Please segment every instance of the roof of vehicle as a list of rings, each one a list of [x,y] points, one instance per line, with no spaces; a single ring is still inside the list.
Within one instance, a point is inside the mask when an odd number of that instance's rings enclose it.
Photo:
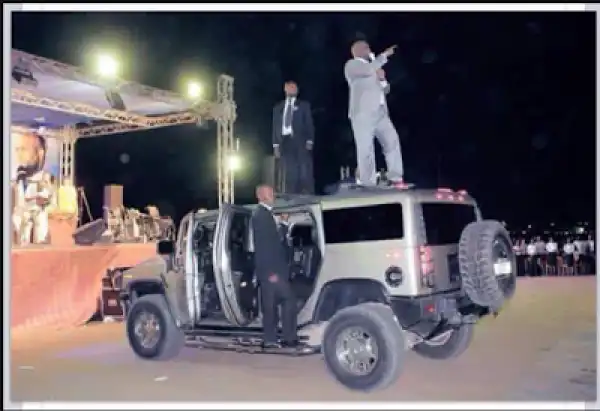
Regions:
[[[460,196],[465,204],[474,204],[474,199],[466,193],[462,194],[450,191],[444,191],[440,192],[440,189],[426,189],[408,188],[404,189],[400,188],[348,186],[331,195],[318,196],[300,195],[284,195],[278,196],[275,204],[275,208],[283,208],[320,203],[324,209],[334,209],[340,207],[346,207],[354,205],[360,206],[397,201],[403,197],[412,197],[415,201],[420,202],[430,201],[433,202],[447,202],[452,203]],[[446,194],[440,198],[440,193]]]
[[[405,189],[399,188],[350,186],[342,189],[334,194],[321,196],[313,195],[299,195],[283,194],[277,195],[274,205],[275,209],[285,209],[315,204],[320,204],[322,208],[326,210],[339,208],[396,202],[409,196],[417,202],[455,203],[459,201],[463,204],[475,204],[474,199],[466,193],[461,193],[446,189],[423,189],[409,188]],[[190,212],[205,219],[218,218],[218,210],[208,210],[203,209]],[[247,204],[242,206],[252,210],[257,204]]]

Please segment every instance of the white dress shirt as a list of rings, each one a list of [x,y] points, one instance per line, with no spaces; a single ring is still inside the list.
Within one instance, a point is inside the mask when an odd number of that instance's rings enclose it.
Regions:
[[[526,249],[529,256],[535,256],[537,251],[536,247],[534,243],[529,243],[531,244],[528,244]]]
[[[513,247],[514,252],[518,255],[524,255],[526,252],[526,248],[525,243],[516,243]]]
[[[295,107],[296,97],[288,97],[285,102],[284,109],[282,115],[282,135],[284,136],[293,134],[293,129],[291,125],[288,127],[285,126],[285,117],[287,109],[291,110],[291,115],[293,119],[293,112]]]
[[[547,253],[555,253],[558,251],[558,247],[557,243],[552,241],[553,242],[548,242],[546,245],[546,249]]]
[[[259,205],[265,208],[270,212],[272,212],[272,206],[269,205],[265,203],[261,202],[259,202]]]
[[[568,255],[569,255],[573,254],[575,250],[574,247],[573,243],[566,243],[563,248],[564,253]]]

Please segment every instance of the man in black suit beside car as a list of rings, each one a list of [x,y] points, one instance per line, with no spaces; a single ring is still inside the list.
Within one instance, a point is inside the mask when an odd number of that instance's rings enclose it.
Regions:
[[[288,254],[272,210],[274,202],[274,192],[273,187],[266,185],[259,185],[256,190],[256,196],[259,203],[252,215],[251,222],[254,246],[254,256],[255,270],[261,293],[261,302],[263,314],[263,322],[264,344],[265,348],[274,348],[282,346],[298,346],[296,301],[290,282],[290,270]],[[277,339],[278,311],[280,304],[282,308],[282,319],[283,337],[280,344]]]

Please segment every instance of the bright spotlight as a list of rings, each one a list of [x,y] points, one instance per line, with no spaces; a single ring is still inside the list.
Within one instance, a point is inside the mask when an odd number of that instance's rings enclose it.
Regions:
[[[118,70],[118,64],[115,59],[108,55],[99,55],[97,63],[97,68],[98,72],[101,76],[108,77],[116,77]]]
[[[241,159],[236,155],[232,155],[228,157],[227,164],[229,170],[234,171],[238,171],[241,167]]]
[[[192,99],[196,99],[200,97],[202,92],[202,88],[200,84],[196,82],[191,82],[188,84],[187,93],[188,97]]]

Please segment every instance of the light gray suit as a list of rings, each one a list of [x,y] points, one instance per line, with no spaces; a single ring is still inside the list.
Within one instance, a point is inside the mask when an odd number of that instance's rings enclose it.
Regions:
[[[358,168],[360,182],[366,185],[376,185],[376,169],[373,139],[375,136],[381,144],[387,165],[388,178],[392,180],[400,180],[403,176],[403,165],[398,134],[389,117],[385,94],[389,93],[389,86],[383,88],[377,76],[376,70],[382,67],[387,61],[386,56],[380,55],[371,62],[357,58],[349,60],[345,66],[345,76],[349,86],[349,109],[348,116],[351,122],[356,146]]]

